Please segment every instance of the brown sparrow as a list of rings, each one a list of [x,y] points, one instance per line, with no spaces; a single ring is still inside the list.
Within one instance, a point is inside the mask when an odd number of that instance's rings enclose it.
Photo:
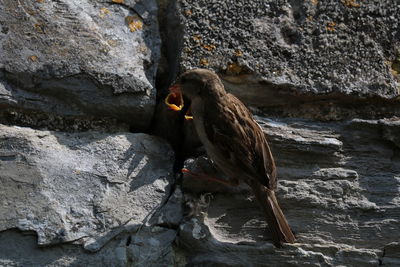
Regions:
[[[276,166],[264,133],[244,104],[233,95],[226,92],[222,83],[218,76],[213,71],[202,69],[193,69],[182,74],[175,85],[170,88],[171,94],[178,100],[176,104],[181,105],[181,94],[191,101],[190,109],[193,117],[195,129],[209,156],[220,170],[233,180],[243,181],[251,187],[265,214],[267,222],[271,231],[274,244],[279,248],[282,242],[293,243],[295,238],[287,221],[278,204],[274,191],[277,187]],[[167,105],[172,103],[166,101]]]

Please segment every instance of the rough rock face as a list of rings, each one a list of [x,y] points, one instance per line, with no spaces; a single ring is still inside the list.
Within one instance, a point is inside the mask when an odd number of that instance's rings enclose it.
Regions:
[[[343,0],[268,1],[194,0],[57,0],[14,1],[2,0],[0,4],[0,177],[0,266],[344,266],[400,266],[400,107],[399,100],[400,46],[399,23],[400,5],[394,0],[373,1]],[[209,68],[218,72],[227,89],[249,105],[267,134],[278,166],[279,182],[277,197],[297,237],[297,243],[278,249],[272,245],[263,215],[247,185],[229,187],[188,176],[173,178],[172,168],[178,169],[189,154],[197,157],[186,161],[186,168],[223,177],[203,154],[191,122],[167,112],[162,97],[178,72],[195,67]],[[132,134],[127,131],[145,132],[152,120],[152,133],[170,140],[176,154],[162,139],[143,133]],[[160,100],[155,110],[156,94]]]
[[[400,212],[398,199],[400,195],[400,164],[398,140],[399,130],[399,86],[398,65],[400,32],[396,21],[400,10],[397,1],[198,1],[178,0],[166,13],[173,15],[168,30],[182,36],[182,42],[173,40],[167,45],[181,45],[181,55],[171,65],[176,72],[198,67],[209,68],[219,73],[227,89],[249,105],[268,135],[277,163],[280,182],[277,194],[283,210],[297,236],[297,242],[278,250],[272,246],[264,217],[247,185],[232,188],[198,179],[186,174],[183,180],[183,191],[188,215],[181,224],[178,245],[188,266],[355,266],[398,265]],[[204,157],[186,161],[186,167],[198,173],[205,172],[224,177]]]
[[[298,101],[298,96],[330,94],[332,98],[337,95],[392,98],[399,95],[398,65],[397,61],[400,36],[400,30],[397,20],[400,9],[398,2],[392,0],[378,1],[319,1],[315,0],[299,1],[282,0],[278,1],[206,1],[178,0],[176,6],[184,30],[175,27],[176,33],[182,35],[182,52],[179,64],[182,70],[197,67],[211,68],[221,73],[229,90],[242,97],[247,103],[261,107],[287,103],[291,100]],[[308,98],[301,98],[302,102]]]
[[[175,230],[151,227],[163,222],[162,218],[158,219],[171,192],[173,154],[169,146],[159,139],[145,134],[103,134],[92,132],[77,134],[71,134],[33,130],[28,128],[12,127],[0,125],[0,200],[2,204],[0,210],[0,231],[16,228],[23,231],[34,231],[38,238],[37,243],[43,245],[70,243],[82,244],[86,250],[97,251],[118,235],[135,233],[134,238],[141,236],[145,239],[152,235],[156,243],[159,238],[163,245],[170,245],[175,236]],[[7,259],[7,254],[1,254],[0,259]],[[14,235],[5,232],[4,236]],[[151,218],[154,222],[150,223]]]
[[[384,120],[374,121],[354,120],[346,122],[318,123],[302,120],[282,120],[274,121],[259,117],[259,121],[269,136],[278,167],[279,185],[277,194],[283,210],[297,236],[297,242],[280,249],[274,249],[269,240],[270,236],[265,230],[266,224],[262,213],[249,189],[243,185],[237,188],[231,188],[202,181],[200,187],[194,176],[186,175],[184,182],[184,190],[191,193],[187,197],[193,214],[198,215],[188,219],[181,226],[180,241],[186,249],[189,266],[213,266],[217,263],[226,266],[303,266],[308,264],[312,266],[376,266],[381,263],[392,266],[400,263],[399,259],[387,259],[386,250],[391,250],[391,255],[398,253],[398,242],[400,235],[400,159],[399,141],[392,138],[400,134],[399,121]],[[188,162],[188,167],[196,172],[214,172],[202,158]]]
[[[135,130],[146,130],[151,120],[155,103],[155,76],[160,55],[160,42],[158,30],[156,1],[125,1],[123,5],[109,1],[89,1],[85,0],[61,1],[20,1],[4,0],[0,6],[0,55],[0,106],[22,110],[37,111],[65,116],[74,116],[111,117],[131,124]]]

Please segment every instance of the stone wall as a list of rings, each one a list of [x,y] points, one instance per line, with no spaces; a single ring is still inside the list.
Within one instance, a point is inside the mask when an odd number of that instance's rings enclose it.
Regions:
[[[400,7],[396,0],[372,1],[343,0],[215,1],[190,0],[158,1],[123,0],[21,1],[2,0],[0,6],[0,168],[0,265],[5,266],[379,266],[400,266],[400,30],[398,22]],[[278,167],[278,200],[297,238],[296,243],[277,248],[272,245],[263,215],[248,186],[229,187],[174,173],[184,166],[194,171],[221,175],[207,158],[197,139],[192,123],[167,110],[163,102],[168,87],[180,72],[196,67],[212,69],[221,77],[227,90],[246,103],[267,135]]]

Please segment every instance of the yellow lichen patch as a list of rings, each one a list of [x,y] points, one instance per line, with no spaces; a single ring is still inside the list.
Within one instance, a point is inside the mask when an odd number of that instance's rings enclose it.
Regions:
[[[400,82],[400,59],[396,59],[392,64],[391,63],[390,70],[393,76]]]
[[[196,34],[192,36],[192,39],[196,42],[201,40],[201,36],[197,34]]]
[[[29,58],[32,62],[36,62],[38,59],[39,58],[35,55],[30,56]]]
[[[237,49],[235,51],[235,56],[240,57],[244,56],[243,55],[243,52],[241,50]]]
[[[42,24],[38,23],[34,24],[35,31],[39,33],[44,33],[44,29]]]
[[[190,10],[185,10],[184,12],[186,16],[188,16],[192,15],[192,11]]]
[[[393,61],[392,65],[392,69],[398,72],[399,74],[400,72],[400,55],[398,58]]]
[[[326,30],[331,31],[331,32],[336,30],[335,28],[337,24],[334,22],[328,22],[326,28]]]
[[[384,61],[384,62],[389,68],[390,73],[391,73],[396,80],[400,83],[400,58],[398,58],[393,61],[389,61],[389,60]],[[400,94],[400,86],[397,86],[397,93]],[[397,100],[400,100],[400,96],[396,97],[398,98],[394,98]]]
[[[28,8],[27,10],[26,8],[26,13],[32,16],[36,16],[38,13],[34,10]]]
[[[125,1],[122,0],[112,0],[112,2],[121,4]]]
[[[208,66],[209,64],[208,60],[206,58],[202,58],[200,61],[200,65],[203,66]]]
[[[71,49],[67,48],[58,48],[57,50],[57,54],[62,55],[60,56],[65,57],[71,53]]]
[[[346,6],[351,8],[352,7],[360,7],[360,5],[358,2],[357,4],[355,0],[343,0],[342,3]]]
[[[103,18],[111,12],[106,8],[104,7],[100,9],[100,17]]]
[[[44,0],[36,0],[36,2],[40,3],[44,3],[46,1]]]
[[[111,47],[115,47],[118,46],[118,41],[110,39],[111,40],[107,40],[107,44],[111,46]]]
[[[131,32],[134,32],[138,30],[142,30],[143,28],[143,23],[141,19],[137,16],[127,16],[126,19],[126,21]]]
[[[143,44],[138,47],[138,51],[140,51],[140,53],[145,54],[143,53],[147,53],[149,49],[148,48],[146,45]]]
[[[236,63],[230,63],[232,64],[228,64],[227,71],[228,74],[232,74],[236,75],[240,73],[243,69],[241,66]]]
[[[396,80],[400,81],[400,73],[395,70],[396,69],[391,68],[390,71],[392,75],[396,78]]]
[[[311,3],[315,5],[319,4],[318,3],[318,0],[311,0]]]
[[[108,54],[110,50],[110,48],[108,47],[102,47],[98,50],[104,54]]]
[[[396,77],[396,76],[400,74],[394,69],[392,68],[391,67],[390,71],[392,75]]]
[[[210,45],[202,44],[202,47],[207,50],[210,51],[212,51],[216,49],[216,46],[212,44]]]

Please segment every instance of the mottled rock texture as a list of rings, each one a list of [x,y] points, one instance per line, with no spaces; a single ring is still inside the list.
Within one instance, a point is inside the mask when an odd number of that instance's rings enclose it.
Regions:
[[[134,129],[140,131],[146,130],[150,123],[155,103],[155,77],[160,55],[160,40],[158,32],[157,7],[155,1],[125,1],[122,5],[111,1],[89,1],[85,0],[61,1],[23,1],[3,0],[0,5],[0,93],[0,106],[25,111],[38,111],[42,113],[61,115],[65,117],[78,116],[78,117],[89,116],[97,118],[110,117],[131,124]]]
[[[195,0],[40,0],[30,1],[0,0],[0,266],[302,266],[400,266],[400,106],[399,101],[400,61],[399,2],[394,0],[373,1],[343,0],[265,1]],[[189,175],[174,177],[171,169],[180,169],[185,156],[202,154],[192,123],[168,111],[162,101],[168,87],[180,72],[195,67],[209,68],[218,72],[228,90],[248,104],[268,136],[278,167],[279,184],[277,194],[283,210],[297,237],[297,243],[278,249],[272,245],[264,217],[247,185],[230,187],[201,180]],[[223,177],[204,155],[186,161],[186,168]],[[152,133],[168,139],[176,151],[175,155],[164,140],[142,133],[131,134],[127,131],[145,132],[152,120]]]
[[[176,6],[177,12],[183,28],[176,28],[176,33],[182,35],[182,57],[178,60],[181,70],[197,67],[207,67],[221,73],[228,88],[248,103],[260,107],[286,104],[289,101],[307,100],[306,96],[317,96],[328,95],[332,98],[342,95],[350,97],[368,97],[377,96],[385,98],[392,98],[399,95],[398,65],[397,61],[400,36],[400,28],[397,22],[400,12],[399,1],[388,0],[384,1],[343,1],[319,0],[293,1],[288,0],[272,1],[208,1],[178,0]]]
[[[163,205],[172,206],[167,201],[171,193],[173,153],[168,145],[160,139],[144,134],[132,134],[128,133],[110,134],[93,132],[70,134],[59,132],[42,131],[25,128],[0,125],[0,231],[17,228],[22,231],[33,231],[37,236],[37,244],[44,246],[65,243],[82,244],[85,249],[93,252],[99,250],[116,236],[137,233],[133,239],[140,237],[144,239],[154,238],[153,247],[157,247],[157,241],[162,246],[170,245],[174,238],[176,231],[162,228],[157,229],[152,226],[162,223]],[[5,232],[5,236],[15,234]],[[152,231],[159,233],[159,238]],[[7,256],[1,254],[0,259]],[[148,244],[149,250],[152,244]]]
[[[400,153],[398,141],[393,141],[386,133],[391,128],[391,137],[400,135],[399,121],[382,120],[376,121],[355,120],[344,122],[319,123],[303,120],[270,120],[260,117],[259,122],[264,128],[269,137],[278,167],[279,186],[277,194],[283,210],[298,239],[295,244],[286,246],[282,249],[275,249],[271,244],[269,233],[265,230],[266,224],[262,213],[250,189],[245,184],[237,188],[230,188],[210,182],[196,181],[196,177],[187,174],[184,180],[184,190],[187,194],[188,205],[195,216],[186,220],[181,226],[181,242],[186,249],[188,263],[192,266],[215,266],[212,264],[227,264],[224,266],[337,266],[375,266],[386,261],[386,250],[391,251],[390,255],[395,255],[399,252],[397,243],[400,237]],[[186,166],[196,172],[215,173],[208,162],[201,158],[188,162]],[[400,263],[398,256],[390,256],[396,259],[387,259],[389,266]]]

